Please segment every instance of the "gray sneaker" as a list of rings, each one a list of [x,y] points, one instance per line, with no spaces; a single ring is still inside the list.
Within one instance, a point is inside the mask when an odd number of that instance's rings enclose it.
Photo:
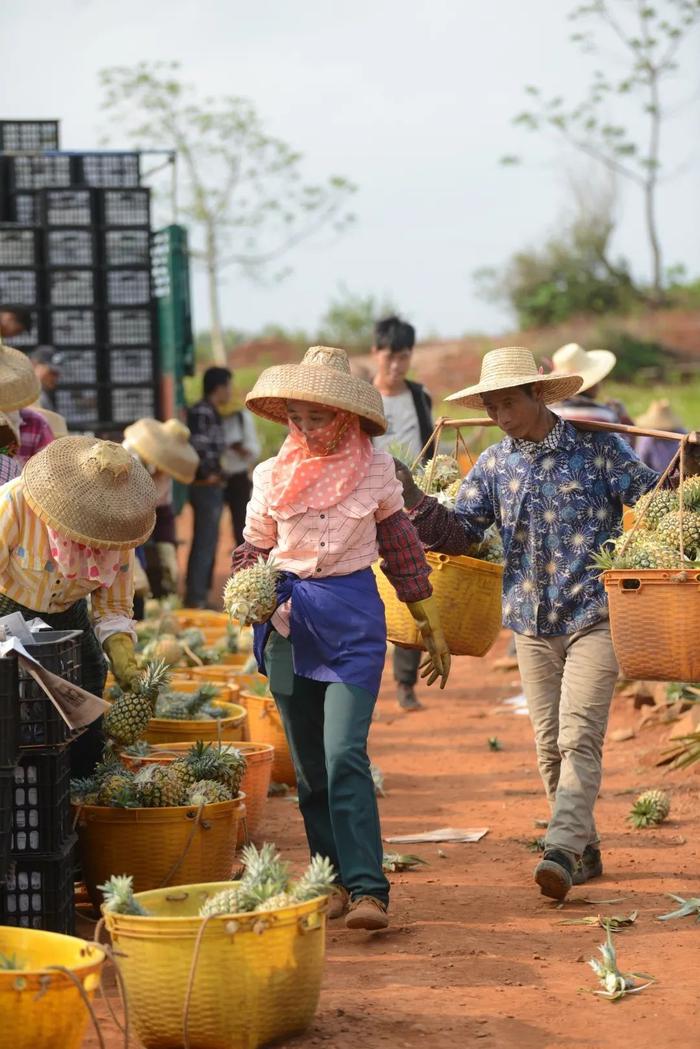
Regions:
[[[398,704],[401,709],[405,711],[417,711],[425,709],[416,696],[414,686],[401,683],[397,683],[398,700]]]
[[[600,849],[597,846],[587,845],[581,857],[581,860],[574,871],[572,879],[574,885],[580,885],[585,883],[594,878],[600,877],[603,873],[602,857]]]

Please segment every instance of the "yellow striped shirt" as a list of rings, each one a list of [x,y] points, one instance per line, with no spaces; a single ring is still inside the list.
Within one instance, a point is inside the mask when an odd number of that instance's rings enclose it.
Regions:
[[[24,500],[23,481],[21,476],[0,487],[0,593],[39,613],[59,613],[90,594],[96,633],[101,641],[113,632],[130,631],[133,612],[134,551],[118,551],[120,568],[112,584],[108,588],[80,578],[69,580],[60,574],[50,552],[49,538],[45,527]]]

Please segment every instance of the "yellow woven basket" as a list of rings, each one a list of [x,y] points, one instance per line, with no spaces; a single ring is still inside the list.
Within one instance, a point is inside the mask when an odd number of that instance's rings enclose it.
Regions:
[[[483,656],[489,651],[497,638],[502,624],[502,566],[464,556],[456,557],[428,552],[426,558],[432,570],[430,578],[441,622],[450,652],[455,655]],[[379,567],[375,564],[374,569],[380,595],[385,606],[388,640],[407,648],[424,649],[421,637],[405,604],[399,601],[395,591]]]
[[[99,984],[105,955],[99,947],[71,936],[24,928],[0,927],[0,952],[9,957],[15,957],[22,970],[0,971],[0,1044],[8,1049],[80,1049],[90,1016],[76,985],[69,976],[51,968],[57,966],[70,970],[81,985],[91,1001]]]
[[[203,740],[208,743],[219,740],[226,741],[237,741],[243,738],[247,714],[245,708],[241,705],[214,700],[213,704],[227,709],[226,717],[204,720],[180,720],[161,718],[152,718],[149,722],[145,737],[147,743],[192,742]]]
[[[170,890],[142,893],[136,898],[154,916],[136,917],[105,913],[104,917],[125,983],[131,1020],[145,1049],[170,1049],[188,1044],[193,1049],[251,1049],[301,1032],[311,1023],[318,1005],[325,947],[325,896],[275,912],[212,918],[205,926],[197,952],[196,941],[203,924],[198,911],[205,900],[233,883],[183,885]],[[186,1018],[184,1009],[191,982],[191,998]]]
[[[80,855],[86,888],[94,905],[99,906],[103,898],[97,887],[114,874],[133,874],[135,891],[142,891],[185,882],[200,881],[204,878],[229,879],[234,867],[239,824],[245,816],[245,795],[241,793],[237,799],[205,806],[200,810],[192,806],[133,809],[86,805],[76,808]]]
[[[245,705],[248,712],[248,725],[251,736],[257,741],[271,744],[274,748],[274,758],[271,777],[274,782],[296,786],[296,776],[291,755],[279,712],[273,699],[242,690],[240,694],[240,702]]]

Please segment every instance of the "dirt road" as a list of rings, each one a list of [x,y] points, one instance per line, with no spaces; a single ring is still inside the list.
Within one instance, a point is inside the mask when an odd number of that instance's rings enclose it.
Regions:
[[[442,826],[489,826],[489,835],[478,844],[435,846],[410,846],[429,863],[420,872],[392,875],[392,928],[383,934],[349,933],[335,923],[329,929],[326,971],[317,1019],[307,1035],[284,1044],[301,1047],[323,1045],[339,1049],[479,1045],[510,1049],[616,1049],[621,1045],[688,1049],[697,1046],[697,964],[700,930],[691,920],[660,925],[654,917],[670,909],[666,892],[698,896],[698,776],[664,777],[672,796],[671,820],[656,830],[632,831],[625,821],[634,792],[665,781],[648,763],[663,733],[653,729],[625,742],[607,742],[604,785],[597,812],[604,839],[606,875],[584,888],[574,890],[563,909],[541,897],[531,878],[535,857],[523,843],[539,834],[532,821],[548,816],[536,769],[529,721],[501,701],[519,692],[517,675],[493,671],[492,660],[457,659],[452,681],[445,693],[425,690],[426,711],[406,715],[396,708],[390,672],[386,676],[371,737],[371,756],[385,774],[387,796],[379,802],[385,835]],[[592,915],[640,912],[635,926],[615,937],[622,969],[652,973],[659,982],[640,995],[613,1005],[591,994],[596,978],[587,963],[605,937],[599,928],[558,925],[562,919]],[[281,798],[270,800],[267,836],[299,865],[305,858],[301,820],[293,801]],[[639,723],[630,698],[616,697],[611,730]],[[504,749],[491,752],[487,739],[495,734]],[[583,900],[621,900],[598,908]],[[97,1044],[91,1036],[84,1045],[92,1049]],[[122,1045],[115,1035],[108,1049]],[[492,655],[503,654],[503,640]]]

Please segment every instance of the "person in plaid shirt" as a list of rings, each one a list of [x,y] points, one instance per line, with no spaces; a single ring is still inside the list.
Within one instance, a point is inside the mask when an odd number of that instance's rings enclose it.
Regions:
[[[448,680],[450,658],[432,598],[428,566],[416,531],[405,513],[401,485],[396,481],[392,456],[373,447],[370,437],[387,429],[380,393],[370,383],[351,375],[347,356],[343,350],[316,346],[308,351],[302,364],[273,367],[263,372],[246,402],[254,413],[288,424],[290,431],[278,455],[255,468],[242,545],[234,551],[233,574],[265,557],[283,572],[277,586],[277,607],[268,622],[254,625],[254,649],[260,671],[266,674],[281,715],[295,767],[300,805],[311,853],[329,857],[338,874],[338,888],[329,901],[329,918],[345,915],[347,928],[375,930],[388,926],[389,885],[382,869],[383,852],[377,807],[366,744],[386,656],[386,618],[371,566],[380,556],[382,568],[419,626],[428,655],[424,668],[429,683]]]

